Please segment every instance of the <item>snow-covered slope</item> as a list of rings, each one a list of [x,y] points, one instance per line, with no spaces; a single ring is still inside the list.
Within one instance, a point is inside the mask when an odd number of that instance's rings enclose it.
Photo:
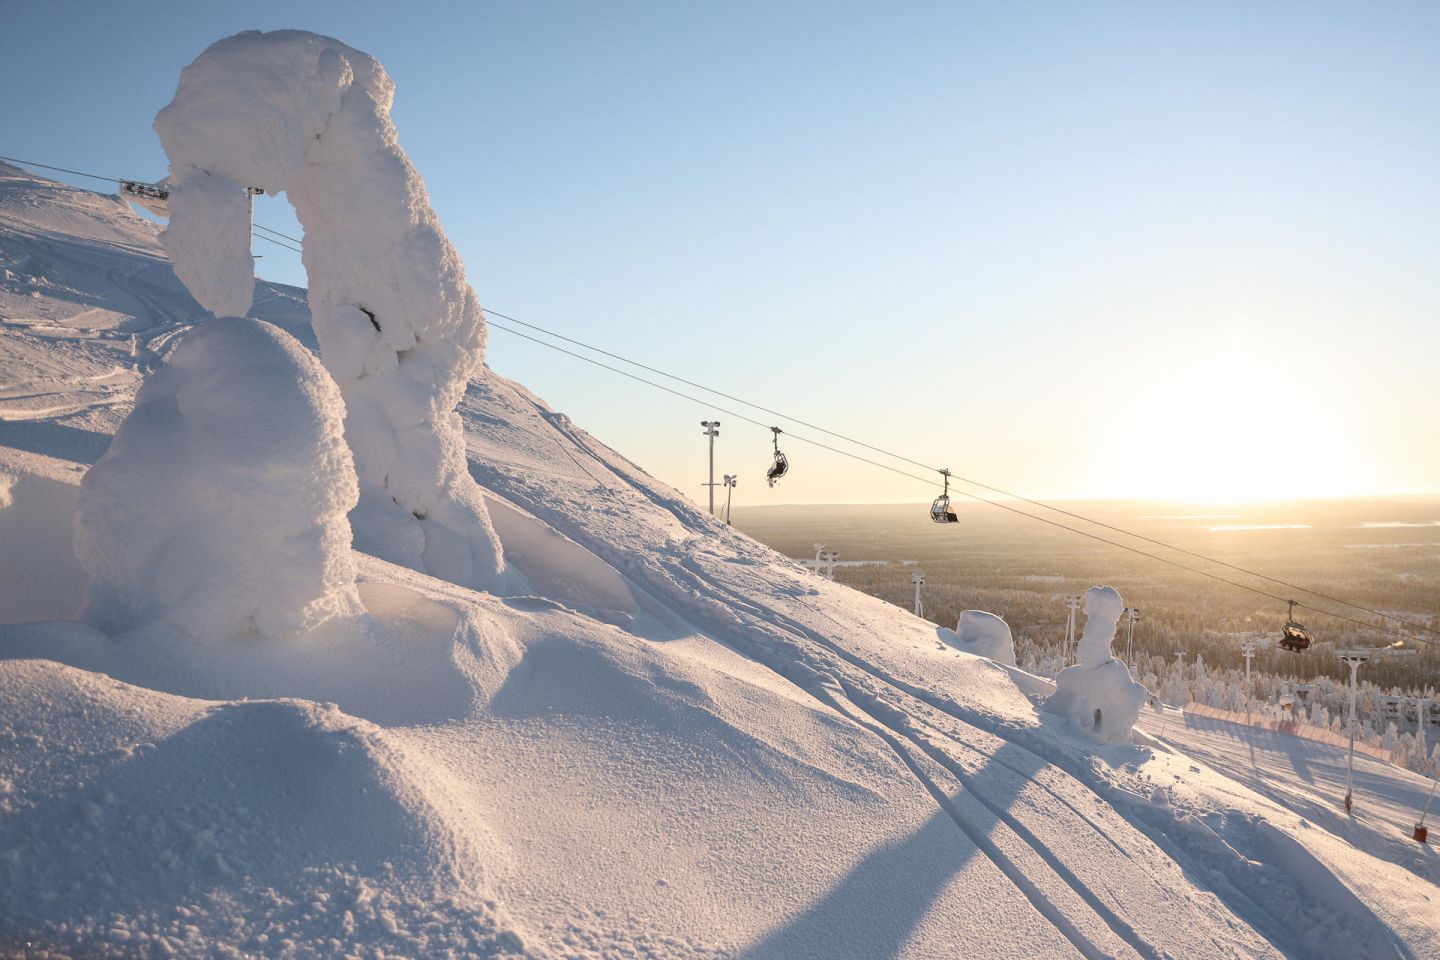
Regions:
[[[818,577],[708,517],[522,387],[485,371],[461,402],[472,471],[525,595],[491,597],[365,556],[357,557],[366,617],[290,642],[197,648],[157,634],[105,637],[72,620],[85,582],[70,547],[78,475],[103,452],[145,374],[203,313],[172,275],[150,225],[113,200],[0,168],[0,572],[0,861],[0,949],[23,941],[113,955],[203,953],[709,957],[1440,957],[1440,904],[1434,884],[1379,846],[1359,851],[1324,823],[1158,744],[1097,746],[1031,702],[1044,683],[946,645],[932,623]],[[253,312],[314,347],[301,290],[261,283]]]

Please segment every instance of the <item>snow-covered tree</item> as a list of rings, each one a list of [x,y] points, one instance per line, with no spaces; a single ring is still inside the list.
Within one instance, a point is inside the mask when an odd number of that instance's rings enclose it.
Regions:
[[[360,500],[351,517],[357,548],[462,585],[493,589],[498,584],[504,562],[480,490],[468,473],[464,438],[456,409],[469,378],[483,363],[486,329],[477,299],[389,119],[394,86],[377,60],[338,41],[302,31],[246,32],[213,44],[183,72],[175,97],[154,122],[171,164],[170,224],[162,238],[177,274],[204,307],[222,317],[246,314],[254,294],[249,187],[287,195],[303,228],[309,305],[323,361],[345,396],[347,437],[359,475]]]
[[[249,631],[271,636],[314,626],[330,617],[360,612],[347,514],[358,498],[354,466],[343,436],[343,404],[335,384],[311,353],[286,332],[260,321],[230,318],[201,324],[181,339],[170,357],[140,386],[134,409],[120,427],[107,452],[83,477],[76,529],[76,553],[91,577],[85,614],[102,629],[118,631],[164,623],[197,640],[223,640]]]
[[[1126,744],[1146,697],[1146,690],[1133,680],[1128,667],[1111,655],[1111,646],[1124,605],[1119,593],[1111,586],[1089,588],[1085,594],[1085,626],[1076,651],[1078,663],[1061,671],[1056,678],[1056,691],[1045,703],[1045,709],[1066,718],[1072,726],[1103,742]]]

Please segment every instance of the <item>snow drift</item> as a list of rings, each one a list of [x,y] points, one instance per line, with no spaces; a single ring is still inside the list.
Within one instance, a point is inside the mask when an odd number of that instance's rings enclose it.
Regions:
[[[1045,702],[1045,708],[1068,719],[1072,726],[1103,742],[1128,743],[1146,696],[1145,688],[1133,680],[1126,664],[1111,655],[1111,646],[1124,605],[1120,595],[1112,586],[1089,587],[1084,596],[1085,625],[1078,647],[1076,664],[1061,671],[1056,678],[1056,692]]]
[[[358,497],[354,469],[343,435],[343,405],[335,385],[314,357],[289,335],[262,321],[232,318],[204,323],[182,338],[169,360],[146,379],[108,451],[83,478],[76,534],[76,553],[91,578],[86,604],[87,619],[110,632],[163,623],[195,639],[214,642],[251,631],[271,637],[309,628],[330,618],[359,612],[347,513]]]
[[[466,470],[463,432],[455,409],[469,378],[484,361],[485,328],[478,301],[427,197],[422,180],[401,148],[389,115],[394,85],[377,60],[338,41],[301,31],[245,32],[215,43],[183,71],[175,98],[154,121],[171,165],[170,223],[162,239],[178,274],[202,306],[219,315],[245,315],[253,298],[249,186],[288,196],[304,229],[304,262],[309,280],[308,302],[323,361],[339,385],[347,408],[346,432],[360,478],[360,502],[351,517],[358,549],[468,587],[496,589],[504,562],[480,492]]]

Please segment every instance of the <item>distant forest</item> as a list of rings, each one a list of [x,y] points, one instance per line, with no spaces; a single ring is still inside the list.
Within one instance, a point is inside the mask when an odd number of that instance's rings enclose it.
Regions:
[[[1063,598],[1097,584],[1113,585],[1141,614],[1134,635],[1138,655],[1173,659],[1178,649],[1217,668],[1244,668],[1238,640],[1246,633],[1276,638],[1287,614],[1284,603],[985,504],[956,503],[959,524],[931,524],[926,505],[880,505],[735,507],[735,527],[798,561],[813,558],[817,541],[840,554],[835,580],[908,609],[913,605],[912,572],[923,570],[925,615],[936,623],[953,627],[962,609],[982,609],[1004,616],[1017,639],[1043,646],[1063,640],[1067,613]],[[1158,503],[1105,501],[1059,504],[1075,513],[1434,628],[1440,628],[1440,498],[1395,498],[1250,505],[1233,508]],[[1391,645],[1398,636],[1324,615],[1327,609],[1379,626],[1377,617],[1060,514],[1012,501],[1010,506],[1305,604],[1295,615],[1316,634],[1317,644],[1301,655],[1271,647],[1255,657],[1255,670],[1305,680],[1349,675],[1335,657],[1336,648]],[[1435,641],[1433,645],[1405,643],[1414,653],[1376,658],[1362,668],[1362,676],[1379,686],[1419,692],[1440,683],[1440,635],[1391,625],[1395,630]],[[1123,623],[1116,652],[1123,656]]]

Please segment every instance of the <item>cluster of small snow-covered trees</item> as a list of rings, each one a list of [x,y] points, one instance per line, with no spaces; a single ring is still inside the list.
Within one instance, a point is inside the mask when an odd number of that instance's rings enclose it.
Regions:
[[[109,453],[85,477],[77,529],[78,552],[91,577],[88,618],[113,631],[164,623],[194,637],[289,633],[357,608],[350,544],[390,561],[475,589],[496,589],[504,572],[501,548],[468,465],[456,404],[483,358],[485,328],[476,297],[389,120],[394,87],[378,61],[337,41],[301,31],[247,32],[215,43],[183,72],[176,95],[154,124],[170,161],[169,225],[161,239],[179,277],[201,305],[222,319],[200,323],[141,390]],[[288,195],[304,228],[310,311],[320,348],[319,364],[285,331],[245,317],[254,296],[250,200],[254,188]]]
[[[1295,695],[1300,682],[1296,677],[1251,672],[1251,692],[1247,695],[1244,669],[1211,669],[1200,656],[1191,664],[1159,657],[1139,656],[1134,675],[1145,688],[1165,702],[1178,706],[1193,702],[1236,712],[1248,712],[1275,721],[1291,719],[1345,735],[1349,696],[1348,683],[1323,676],[1304,681],[1308,688],[1303,695]],[[1384,698],[1398,696],[1440,702],[1440,694],[1433,688],[1413,690],[1386,689],[1362,679],[1357,684],[1356,738],[1368,745],[1389,750],[1394,764],[1419,772],[1440,774],[1440,726],[1407,716],[1399,722],[1386,716]],[[1059,644],[1022,637],[1015,645],[1020,668],[1045,676],[1055,676],[1065,665]],[[1288,712],[1280,705],[1283,694],[1294,696],[1293,706]]]

